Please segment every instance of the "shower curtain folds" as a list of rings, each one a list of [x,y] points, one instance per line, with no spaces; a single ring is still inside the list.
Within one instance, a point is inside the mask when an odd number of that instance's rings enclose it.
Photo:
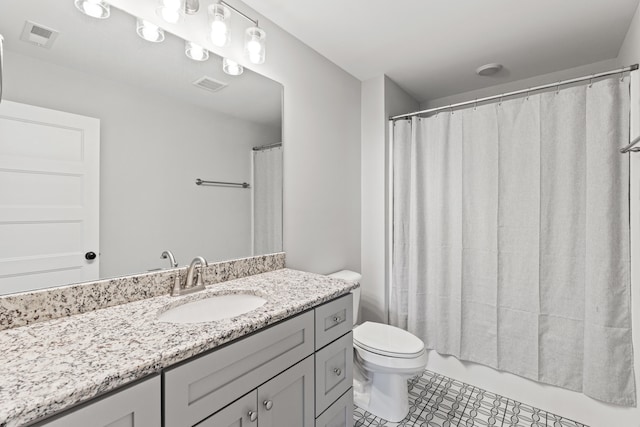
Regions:
[[[619,154],[620,141],[629,140],[629,78],[615,77],[595,83],[429,117],[394,121],[393,184],[393,262],[390,309],[391,322],[421,337],[430,349],[538,381],[577,391],[609,403],[632,406],[636,403],[631,335],[629,219],[629,158]]]

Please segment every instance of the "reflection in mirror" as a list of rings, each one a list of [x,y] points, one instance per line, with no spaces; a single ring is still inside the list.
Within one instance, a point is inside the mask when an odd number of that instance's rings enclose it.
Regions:
[[[0,289],[3,294],[171,267],[170,260],[160,258],[164,250],[171,250],[180,266],[199,254],[214,261],[282,251],[282,178],[281,85],[247,69],[238,77],[223,73],[223,60],[212,53],[207,61],[195,61],[185,56],[185,41],[167,32],[163,43],[151,43],[137,36],[135,18],[111,6],[109,19],[94,19],[77,11],[72,0],[3,0],[0,6],[0,32],[5,38],[4,96],[0,108]],[[195,184],[196,180],[248,184],[244,185]]]

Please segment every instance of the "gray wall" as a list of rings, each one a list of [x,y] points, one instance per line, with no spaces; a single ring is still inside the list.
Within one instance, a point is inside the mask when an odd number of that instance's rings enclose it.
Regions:
[[[362,82],[362,114],[361,121],[362,143],[362,251],[361,262],[362,266],[361,319],[386,323],[388,319],[388,288],[386,274],[389,254],[388,224],[386,220],[390,202],[389,198],[388,163],[389,137],[388,120],[390,116],[417,110],[419,104],[399,86],[387,76],[381,76]]]
[[[251,146],[281,141],[280,129],[241,120],[179,102],[146,91],[6,51],[6,76],[5,97],[9,100],[99,118],[101,122],[101,168],[100,227],[101,277],[108,277],[168,266],[159,256],[164,249],[171,249],[181,264],[187,264],[195,255],[204,255],[209,261],[251,256],[251,194],[249,190],[213,187],[197,187],[194,183],[196,178],[215,180],[251,181]]]

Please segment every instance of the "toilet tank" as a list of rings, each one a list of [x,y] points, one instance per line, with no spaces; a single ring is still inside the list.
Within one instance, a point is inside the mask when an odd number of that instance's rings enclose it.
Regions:
[[[348,270],[342,270],[328,275],[328,277],[336,278],[351,282],[356,282],[360,283],[362,277],[359,273]],[[361,288],[357,288],[351,291],[353,295],[353,322],[355,326],[358,318],[359,310],[359,305],[361,292]]]

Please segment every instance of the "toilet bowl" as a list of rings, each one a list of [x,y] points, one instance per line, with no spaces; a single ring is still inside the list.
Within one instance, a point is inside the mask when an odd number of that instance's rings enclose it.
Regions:
[[[353,290],[354,312],[354,327],[353,331],[354,347],[354,402],[356,406],[390,422],[397,422],[405,418],[409,411],[408,379],[422,372],[427,365],[427,353],[423,342],[411,333],[397,327],[375,322],[365,322],[358,326],[356,322],[359,306],[360,288]],[[359,281],[361,277],[359,273],[343,270],[329,276],[349,281]]]

